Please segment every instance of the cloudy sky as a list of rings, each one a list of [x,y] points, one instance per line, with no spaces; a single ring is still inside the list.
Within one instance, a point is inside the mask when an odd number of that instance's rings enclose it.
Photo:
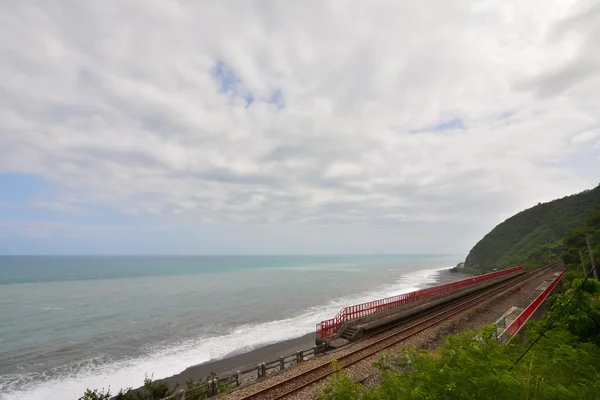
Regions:
[[[464,254],[490,229],[514,213],[536,204],[596,186],[600,180],[600,3],[565,0],[415,1],[193,1],[189,0],[50,1],[7,0],[0,7],[0,254],[132,254],[409,253]]]

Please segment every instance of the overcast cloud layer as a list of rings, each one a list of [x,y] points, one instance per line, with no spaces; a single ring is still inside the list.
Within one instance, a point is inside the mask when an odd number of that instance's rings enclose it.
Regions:
[[[0,6],[0,253],[466,253],[481,236],[510,215],[533,205],[598,185],[600,173],[600,3],[566,1],[332,1],[13,1]]]

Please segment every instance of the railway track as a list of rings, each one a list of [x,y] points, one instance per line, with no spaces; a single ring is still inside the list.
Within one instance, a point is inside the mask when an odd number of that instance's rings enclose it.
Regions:
[[[385,334],[385,331],[378,332],[361,346],[360,342],[355,345],[355,349],[337,358],[342,368],[346,368],[379,353],[385,349],[396,345],[415,335],[424,331],[504,292],[518,284],[522,284],[535,278],[555,267],[554,263],[499,283],[489,288],[484,292],[473,293],[452,301],[446,305],[425,311],[421,314],[404,320],[401,325],[410,325],[396,332]],[[243,400],[277,400],[289,397],[295,393],[322,380],[335,373],[331,365],[331,359],[280,382],[239,398]]]

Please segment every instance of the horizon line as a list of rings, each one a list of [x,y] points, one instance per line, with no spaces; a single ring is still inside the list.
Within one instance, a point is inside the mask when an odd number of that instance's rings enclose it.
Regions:
[[[120,254],[72,254],[63,253],[59,254],[0,254],[0,257],[255,257],[294,256],[458,256],[462,254],[440,253],[270,253],[233,253],[229,254],[219,253],[212,253],[200,254],[196,253],[184,254],[154,254],[150,253]]]

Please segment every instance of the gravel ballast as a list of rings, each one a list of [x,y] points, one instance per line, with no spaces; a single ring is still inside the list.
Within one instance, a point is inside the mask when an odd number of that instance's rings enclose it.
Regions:
[[[552,269],[533,279],[523,284],[517,284],[522,289],[518,295],[514,287],[463,312],[443,322],[407,339],[400,345],[386,349],[385,354],[393,357],[401,355],[404,348],[414,347],[432,350],[439,347],[443,344],[443,336],[471,329],[478,329],[485,325],[493,322],[505,312],[513,306],[525,307],[529,302],[530,298],[534,298],[540,291],[535,289],[544,281],[551,280],[557,269]],[[325,362],[330,362],[350,352],[367,345],[381,336],[377,335],[363,341],[335,350],[301,364],[296,367],[219,397],[221,399],[236,400],[288,379]],[[379,380],[379,370],[372,364],[380,358],[381,352],[345,369],[343,373],[367,386],[375,385]],[[290,399],[315,399],[327,383],[328,378],[291,395]],[[387,335],[396,331],[400,331],[404,327],[398,327],[381,334]]]

